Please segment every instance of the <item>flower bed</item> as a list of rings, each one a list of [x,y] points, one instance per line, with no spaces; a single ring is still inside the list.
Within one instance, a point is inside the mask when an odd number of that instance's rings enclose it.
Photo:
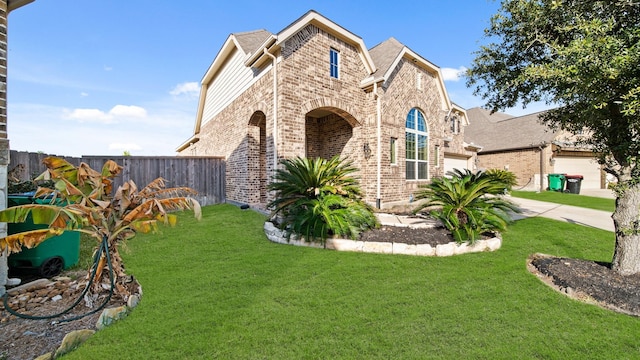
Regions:
[[[288,239],[286,232],[277,228],[272,222],[265,222],[264,229],[266,235],[270,241],[277,243],[299,246],[305,246],[330,249],[340,251],[368,252],[373,253],[410,255],[419,256],[449,256],[475,252],[494,251],[501,247],[502,241],[500,237],[496,237],[488,239],[478,240],[472,245],[465,243],[459,244],[455,242],[433,246],[426,244],[411,245],[403,243],[385,242],[368,242],[357,240],[334,238],[327,239],[324,245],[318,242],[311,242],[307,241],[302,237],[292,234]]]

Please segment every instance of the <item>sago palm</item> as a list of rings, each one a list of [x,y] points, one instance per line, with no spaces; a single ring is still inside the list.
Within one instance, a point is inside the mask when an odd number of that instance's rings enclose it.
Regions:
[[[351,175],[358,170],[349,162],[345,162],[336,157],[328,160],[320,158],[312,159],[298,157],[293,159],[286,159],[281,162],[283,168],[277,170],[273,183],[269,184],[269,189],[276,192],[275,199],[268,204],[268,208],[273,210],[272,215],[280,215],[280,225],[311,240],[318,239],[323,242],[330,235],[342,235],[354,238],[362,231],[377,226],[377,221],[370,206],[361,200],[361,193],[357,180]]]
[[[430,209],[432,215],[442,221],[445,227],[452,232],[455,239],[459,242],[468,241],[472,243],[476,241],[483,232],[499,232],[504,231],[511,220],[509,212],[520,212],[518,207],[498,195],[503,191],[505,185],[482,172],[473,173],[467,170],[450,173],[451,177],[437,178],[432,180],[430,184],[421,187],[420,191],[416,195],[416,199],[426,199],[426,201],[417,207],[414,212],[424,209]]]
[[[6,249],[10,252],[19,252],[23,246],[31,249],[50,237],[61,234],[65,230],[76,230],[91,235],[101,244],[106,244],[107,251],[99,258],[90,292],[85,297],[88,306],[104,287],[109,288],[112,282],[106,270],[112,269],[115,276],[114,282],[114,293],[126,300],[131,293],[137,290],[133,281],[126,275],[119,252],[119,245],[124,241],[133,237],[136,231],[148,232],[156,228],[158,221],[174,223],[175,217],[168,212],[175,210],[192,209],[198,219],[201,215],[199,203],[190,196],[196,192],[189,188],[165,188],[165,181],[159,178],[139,190],[133,181],[129,180],[112,193],[113,178],[119,174],[122,168],[112,160],[107,161],[100,172],[94,170],[83,162],[77,167],[60,158],[47,156],[43,161],[47,168],[41,177],[51,179],[55,185],[54,189],[38,188],[34,197],[48,199],[51,204],[29,204],[12,207],[0,211],[0,221],[14,223],[25,222],[30,215],[34,224],[49,225],[44,229],[34,230],[13,234],[0,239],[0,250]]]

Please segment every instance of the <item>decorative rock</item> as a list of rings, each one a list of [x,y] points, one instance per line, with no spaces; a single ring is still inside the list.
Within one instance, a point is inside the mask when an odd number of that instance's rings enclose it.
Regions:
[[[140,300],[140,296],[136,294],[134,294],[129,297],[127,301],[127,307],[131,308],[131,309],[135,308],[138,304]]]
[[[417,247],[416,245],[412,245],[401,243],[393,243],[392,246],[392,253],[395,254],[412,255],[416,255],[417,253]]]
[[[96,329],[100,330],[107,326],[111,325],[113,322],[121,319],[127,316],[128,312],[127,306],[120,306],[118,307],[105,309],[101,314],[96,324]]]
[[[487,245],[490,251],[494,251],[500,248],[502,243],[502,240],[498,237],[494,237],[494,238],[487,240]]]
[[[465,242],[466,243],[456,244],[457,246],[454,247],[454,254],[457,255],[465,254],[471,252],[471,246],[469,246],[469,244]]]
[[[392,243],[388,242],[364,242],[362,250],[364,252],[377,253],[388,254],[392,254],[393,252],[393,247]]]
[[[452,242],[451,243],[445,244],[440,244],[436,246],[435,253],[436,256],[451,256],[455,254],[455,251],[456,243]]]
[[[60,295],[56,295],[50,299],[54,302],[56,302],[62,299],[62,296]]]
[[[68,353],[79,346],[95,333],[95,330],[84,329],[80,330],[73,331],[69,333],[64,337],[60,346],[55,353],[55,358],[60,356]]]
[[[21,281],[21,279],[17,278],[8,278],[6,282],[6,286],[15,286],[20,285]]]
[[[434,256],[436,255],[435,248],[434,248],[429,244],[418,244],[420,245],[416,245],[416,255],[421,256]]]
[[[380,242],[366,242],[348,239],[333,238],[327,239],[324,245],[326,249],[341,251],[366,252],[389,254],[398,254],[424,256],[449,256],[476,252],[491,251],[495,251],[501,247],[502,241],[500,237],[495,237],[487,240],[478,240],[472,246],[468,243],[460,243],[452,242],[445,244],[439,244],[435,248],[428,244],[411,245],[402,243]],[[264,227],[265,234],[269,240],[276,243],[322,248],[322,244],[318,242],[309,242],[302,238],[298,238],[294,233],[287,239],[287,233],[277,228],[270,222],[265,222]]]
[[[328,239],[326,249],[332,249],[340,251],[362,252],[364,243],[363,241],[358,241],[347,239],[332,239]]]

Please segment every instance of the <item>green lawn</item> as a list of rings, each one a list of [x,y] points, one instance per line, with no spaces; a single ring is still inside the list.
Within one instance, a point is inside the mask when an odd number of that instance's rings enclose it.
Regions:
[[[503,247],[498,251],[443,258],[341,252],[269,243],[262,230],[264,216],[228,205],[204,207],[203,220],[199,223],[185,214],[175,228],[165,228],[161,235],[140,235],[130,241],[124,258],[129,272],[135,275],[143,286],[144,294],[140,305],[125,319],[99,332],[66,359],[460,359],[536,359],[637,358],[640,354],[640,319],[615,313],[575,301],[550,289],[525,269],[527,255],[537,252],[602,261],[611,261],[614,240],[613,233],[540,218],[522,220],[513,225],[505,235]]]
[[[566,193],[551,191],[538,192],[528,191],[512,191],[511,196],[515,197],[548,202],[594,209],[613,212],[615,208],[615,200],[611,199],[595,197]]]

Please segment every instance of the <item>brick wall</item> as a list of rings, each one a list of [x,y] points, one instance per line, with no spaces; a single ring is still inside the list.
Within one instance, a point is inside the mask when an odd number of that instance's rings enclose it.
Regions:
[[[376,203],[376,150],[377,144],[376,99],[371,90],[365,91],[360,86],[360,81],[369,76],[357,48],[310,24],[283,43],[278,64],[278,135],[277,153],[279,159],[300,156],[328,158],[337,154],[352,161],[360,170],[358,175],[367,202]],[[266,193],[266,182],[273,174],[273,71],[266,73],[213,119],[203,119],[200,135],[200,141],[183,151],[183,155],[205,155],[224,156],[227,160],[227,199],[243,202],[262,203],[273,195]],[[441,175],[444,156],[444,137],[453,137],[450,150],[469,155],[463,148],[463,134],[449,135],[437,77],[410,61],[404,60],[379,92],[382,103],[381,151],[382,155],[382,202],[406,201],[418,185],[427,182],[405,181],[404,148],[406,115],[415,106],[425,114],[429,126],[430,177]],[[329,76],[329,49],[338,50],[340,58],[340,74],[338,80]],[[397,165],[390,165],[390,141],[392,137],[397,139]],[[422,74],[422,90],[416,89],[417,72]],[[363,148],[367,143],[373,155],[365,159]],[[440,159],[434,159],[435,145],[441,146]],[[262,122],[256,121],[256,113],[263,118]]]
[[[535,188],[535,184],[539,184],[540,164],[540,149],[536,148],[531,148],[527,149],[523,149],[486,154],[482,153],[478,154],[478,167],[481,169],[506,169],[512,172],[516,175],[518,183],[517,187]],[[552,155],[551,148],[548,146],[543,149],[543,175],[549,172],[549,161]]]

